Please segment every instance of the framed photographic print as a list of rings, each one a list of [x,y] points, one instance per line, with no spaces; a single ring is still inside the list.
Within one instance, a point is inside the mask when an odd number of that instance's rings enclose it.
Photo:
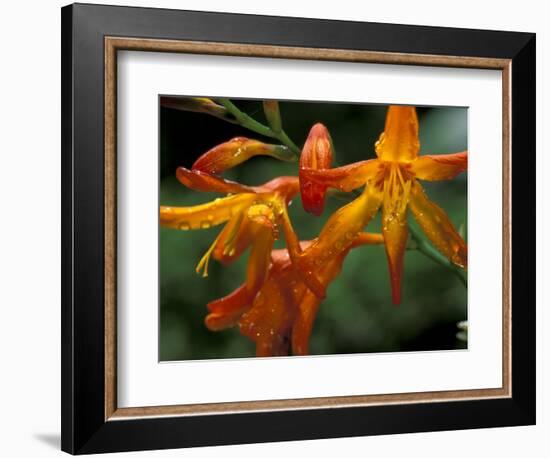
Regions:
[[[77,4],[62,8],[62,260],[62,449],[74,454],[535,424],[535,34]]]

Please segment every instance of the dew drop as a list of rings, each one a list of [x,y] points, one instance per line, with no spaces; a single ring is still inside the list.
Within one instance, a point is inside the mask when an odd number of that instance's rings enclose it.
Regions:
[[[200,227],[203,229],[207,229],[211,227],[211,223],[208,221],[202,221]]]
[[[182,230],[186,231],[190,229],[190,224],[187,222],[183,222],[179,224],[179,229]]]

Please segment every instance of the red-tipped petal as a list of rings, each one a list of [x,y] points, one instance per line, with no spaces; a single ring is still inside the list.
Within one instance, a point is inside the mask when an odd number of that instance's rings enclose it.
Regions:
[[[188,188],[198,191],[207,192],[232,193],[252,193],[256,192],[254,188],[250,187],[228,180],[223,179],[198,170],[189,170],[183,167],[179,167],[176,172],[177,179]]]
[[[411,165],[411,170],[419,179],[429,181],[444,180],[451,179],[467,169],[467,151],[457,153],[436,155],[426,155],[418,157]]]
[[[228,295],[213,301],[206,305],[210,312],[205,319],[205,323],[208,328],[213,331],[222,330],[235,325],[242,315],[251,307],[253,298],[244,284]]]
[[[331,167],[333,156],[333,151],[331,138],[327,129],[323,124],[317,123],[311,129],[302,151],[300,158],[300,185],[302,201],[305,210],[310,213],[317,215],[323,214],[324,204],[327,186],[322,184],[315,183],[302,173],[302,169],[325,170]]]

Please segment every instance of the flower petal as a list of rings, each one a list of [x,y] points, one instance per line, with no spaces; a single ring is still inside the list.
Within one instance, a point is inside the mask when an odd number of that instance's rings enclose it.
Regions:
[[[407,218],[406,208],[403,212],[396,212],[384,206],[382,212],[382,231],[384,240],[390,275],[390,280],[392,292],[392,302],[397,305],[401,302],[401,285],[405,252],[408,235]]]
[[[317,170],[310,168],[301,168],[300,173],[300,180],[306,179],[318,184],[339,189],[345,192],[349,192],[355,189],[365,185],[367,181],[374,177],[383,165],[380,161],[374,159],[354,163],[336,168],[324,170]]]
[[[239,321],[239,325],[241,333],[256,342],[256,356],[272,356],[287,355],[289,344],[288,337],[295,314],[298,301],[297,294],[303,294],[305,286],[299,285],[292,268],[287,264],[284,268],[275,267],[270,270],[269,277],[267,281],[255,297],[252,308],[244,314]]]
[[[298,308],[292,330],[292,351],[294,355],[305,355],[309,354],[309,340],[321,300],[311,290],[307,290],[298,303]],[[317,273],[322,283],[327,286],[341,272],[343,261],[349,249],[335,256],[332,260],[320,269]]]
[[[251,236],[252,244],[247,267],[247,277],[246,284],[248,289],[251,294],[255,294],[261,287],[265,281],[271,261],[271,253],[276,236],[276,226],[274,222],[275,218],[270,207],[264,204],[258,204],[250,207],[247,214],[251,227]]]
[[[195,229],[207,229],[225,222],[252,203],[255,198],[255,194],[238,194],[218,199],[211,202],[199,205],[187,207],[180,207],[160,206],[160,222],[162,226],[184,230]]]
[[[314,322],[319,309],[320,299],[312,292],[308,289],[300,302],[298,310],[292,329],[292,333],[291,337],[292,341],[292,351],[293,355],[309,355],[309,341],[313,327]]]
[[[411,165],[411,170],[417,178],[424,180],[431,181],[452,179],[467,169],[467,151],[457,153],[434,155],[424,155],[417,158]]]
[[[321,278],[317,278],[315,273],[331,262],[350,247],[357,236],[376,213],[382,202],[383,192],[375,186],[368,186],[358,198],[336,211],[329,219],[323,228],[318,238],[297,258],[298,269],[306,285],[320,298],[325,298],[327,284]]]
[[[207,328],[213,331],[222,330],[235,325],[245,311],[251,307],[252,303],[252,298],[245,284],[244,284],[225,297],[210,302],[207,307],[210,312],[205,319],[205,324]]]
[[[456,230],[446,213],[437,205],[428,199],[420,183],[414,182],[409,202],[410,208],[418,223],[426,235],[438,250],[452,262],[460,267],[467,268],[467,246],[465,242]]]
[[[198,191],[207,192],[232,193],[252,193],[256,192],[255,188],[250,187],[228,180],[197,170],[189,170],[183,167],[179,167],[176,172],[177,179],[188,188]]]
[[[225,264],[229,264],[240,256],[250,244],[251,240],[251,233],[248,219],[243,216],[243,211],[236,215],[226,224],[219,237],[212,253],[213,258]]]
[[[392,105],[388,107],[384,131],[380,136],[375,145],[375,150],[378,158],[384,161],[411,162],[417,157],[420,146],[418,132],[419,126],[415,106],[398,106]]]
[[[255,156],[261,155],[274,157],[280,160],[289,161],[293,161],[295,157],[294,153],[287,147],[283,145],[278,145],[268,144],[255,140],[242,137],[236,137],[226,142],[218,145],[208,151],[199,157],[193,165],[192,169],[211,174],[216,174],[233,167]]]

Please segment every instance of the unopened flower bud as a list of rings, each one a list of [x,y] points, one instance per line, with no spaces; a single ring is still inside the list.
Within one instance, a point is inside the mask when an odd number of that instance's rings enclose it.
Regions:
[[[236,121],[233,115],[230,114],[225,107],[216,103],[210,99],[206,98],[177,97],[161,96],[160,101],[161,106],[163,107],[175,109],[182,111],[205,113],[233,123]]]
[[[267,156],[271,156],[284,161],[290,161],[294,160],[294,154],[286,146],[280,145],[267,144],[259,141],[242,137],[236,137],[226,142],[218,145],[208,151],[199,157],[193,165],[193,170],[197,170],[211,174],[216,174],[236,166],[254,156],[262,155]]]
[[[326,127],[322,123],[317,123],[311,129],[301,154],[300,159],[300,180],[301,196],[304,209],[308,212],[318,216],[322,214],[324,207],[325,198],[327,186],[315,183],[305,178],[302,169],[308,169],[321,170],[330,168],[332,163],[333,155],[332,141],[329,133]]]
[[[263,102],[263,107],[266,118],[272,130],[276,132],[281,132],[282,128],[282,125],[278,101],[274,100],[267,100]]]

